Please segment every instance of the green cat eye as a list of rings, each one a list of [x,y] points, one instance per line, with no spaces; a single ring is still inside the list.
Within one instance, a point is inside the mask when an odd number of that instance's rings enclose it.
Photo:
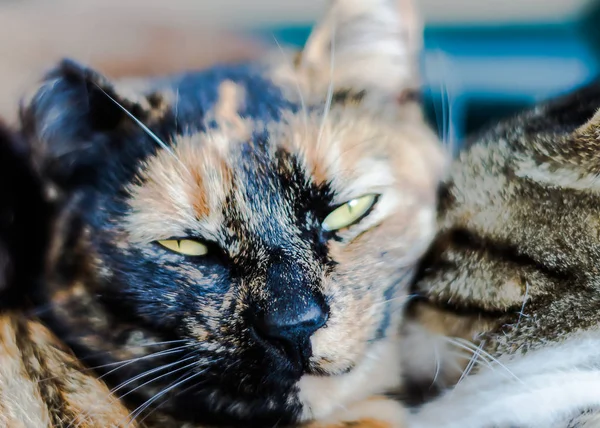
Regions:
[[[336,231],[351,226],[359,220],[373,207],[377,200],[377,194],[369,194],[364,196],[357,198],[351,200],[338,207],[326,217],[322,224],[323,229],[327,231]]]
[[[173,239],[171,240],[163,240],[157,241],[160,245],[174,252],[185,255],[190,256],[202,256],[207,254],[208,250],[207,246],[197,241],[188,239]]]

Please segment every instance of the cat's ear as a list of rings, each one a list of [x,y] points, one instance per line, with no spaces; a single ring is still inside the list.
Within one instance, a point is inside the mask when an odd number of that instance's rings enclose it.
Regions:
[[[600,134],[600,109],[594,111],[594,113],[584,124],[580,126],[575,130],[575,134],[579,136],[590,136],[595,140]]]
[[[102,75],[71,60],[64,60],[51,71],[31,96],[22,103],[20,116],[23,132],[34,148],[34,153],[45,174],[66,186],[89,184],[106,163],[116,160],[114,154],[124,150],[124,141],[136,125],[127,112],[146,124],[151,122],[164,107],[164,100],[154,94],[143,94],[123,87],[119,88]]]
[[[418,88],[419,59],[422,43],[422,28],[412,0],[331,0],[329,10],[320,24],[312,32],[299,58],[301,66],[309,72],[313,78],[331,80],[335,86],[360,90],[376,89],[390,93],[399,94],[408,89]]]

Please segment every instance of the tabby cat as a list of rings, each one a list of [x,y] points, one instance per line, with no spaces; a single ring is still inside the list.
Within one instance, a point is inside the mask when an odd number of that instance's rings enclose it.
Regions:
[[[381,395],[395,390],[401,384],[399,327],[415,265],[429,245],[435,231],[436,188],[445,169],[445,157],[435,134],[426,126],[415,92],[418,88],[417,62],[420,34],[407,3],[390,0],[336,0],[301,52],[294,55],[279,49],[262,61],[149,80],[112,82],[95,71],[67,59],[59,64],[21,109],[22,133],[31,144],[43,175],[52,183],[48,191],[59,204],[47,275],[46,298],[51,304],[41,319],[111,386],[111,397],[121,398],[132,412],[127,416],[151,424],[165,415],[199,425],[277,426],[315,420],[333,424],[346,420],[366,426],[402,426],[403,407]],[[76,420],[91,416],[85,411]]]
[[[407,372],[426,389],[434,383],[443,386],[456,381],[464,370],[475,374],[463,376],[457,387],[421,408],[414,416],[410,427],[473,428],[555,428],[600,427],[600,180],[600,84],[594,83],[501,124],[474,141],[452,166],[450,176],[440,193],[440,232],[426,259],[416,291],[428,298],[412,307],[415,322],[407,330]],[[474,354],[471,362],[457,353],[459,347]]]

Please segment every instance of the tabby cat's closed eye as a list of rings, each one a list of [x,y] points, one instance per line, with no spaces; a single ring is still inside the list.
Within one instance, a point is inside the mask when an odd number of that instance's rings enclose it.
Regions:
[[[196,240],[188,239],[171,239],[169,240],[161,240],[156,242],[161,245],[161,246],[173,252],[188,256],[202,256],[207,254],[208,250],[207,246]]]
[[[353,225],[363,218],[374,206],[378,200],[379,195],[375,194],[369,194],[353,199],[343,204],[328,214],[322,224],[323,230],[331,232],[336,231]]]

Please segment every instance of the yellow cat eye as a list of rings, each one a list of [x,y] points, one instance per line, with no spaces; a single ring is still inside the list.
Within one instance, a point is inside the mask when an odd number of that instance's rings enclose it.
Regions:
[[[336,231],[351,226],[363,217],[374,205],[377,200],[377,194],[369,194],[349,201],[340,206],[330,213],[325,219],[322,224],[323,229],[327,231]]]
[[[202,256],[207,254],[208,250],[207,246],[197,241],[188,239],[181,239],[177,240],[173,239],[171,240],[163,240],[157,241],[160,245],[174,252],[185,255],[190,256]]]

